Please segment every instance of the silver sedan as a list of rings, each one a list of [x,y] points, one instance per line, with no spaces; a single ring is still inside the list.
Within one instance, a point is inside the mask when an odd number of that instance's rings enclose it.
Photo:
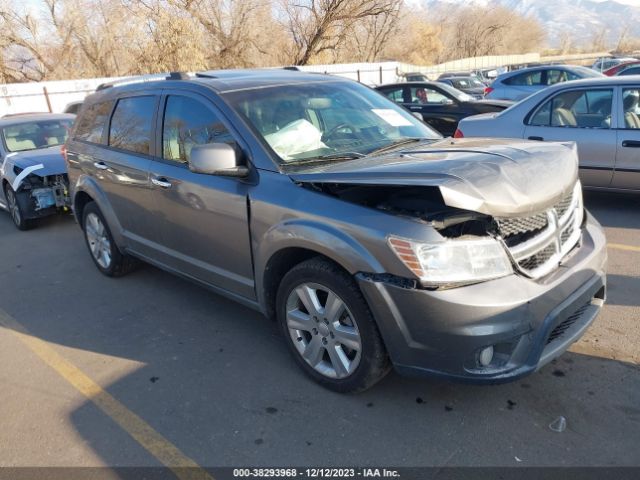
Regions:
[[[578,147],[581,181],[587,187],[625,191],[640,190],[640,76],[602,77],[595,79],[573,81],[555,85],[537,93],[502,112],[467,117],[460,122],[455,137],[487,137],[520,138],[541,141],[575,141]]]

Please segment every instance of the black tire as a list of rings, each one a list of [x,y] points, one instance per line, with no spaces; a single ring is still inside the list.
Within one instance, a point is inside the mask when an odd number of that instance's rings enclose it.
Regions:
[[[5,184],[4,189],[5,198],[7,201],[7,208],[14,224],[19,230],[24,231],[28,230],[33,227],[33,220],[26,218],[25,211],[22,199],[20,197],[20,193],[15,192],[9,184]]]
[[[390,362],[379,331],[367,303],[357,285],[351,276],[337,265],[320,257],[316,257],[303,262],[291,269],[284,277],[279,286],[276,300],[277,318],[287,343],[297,363],[313,379],[324,387],[340,393],[352,393],[366,390],[382,379],[390,371]],[[352,372],[343,378],[332,378],[319,372],[304,359],[287,323],[288,303],[295,289],[305,284],[315,284],[326,288],[338,296],[348,310],[350,322],[354,323],[359,335],[361,343],[359,362]],[[302,341],[298,336],[297,341]]]
[[[132,271],[137,267],[139,262],[134,258],[128,255],[121,253],[114,241],[110,229],[99,208],[95,202],[90,202],[83,208],[82,225],[85,241],[91,257],[97,268],[105,275],[111,277],[120,277]],[[108,245],[104,247],[109,254],[109,261],[108,263],[103,260],[98,260],[92,250],[92,241],[88,233],[88,222],[94,221],[92,215],[96,216],[104,227],[104,236],[108,241]]]

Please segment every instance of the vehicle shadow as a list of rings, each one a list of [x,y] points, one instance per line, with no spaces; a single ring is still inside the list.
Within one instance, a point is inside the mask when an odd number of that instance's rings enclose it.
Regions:
[[[623,193],[604,192],[589,190],[585,190],[584,195],[585,206],[596,218],[604,227],[610,227],[628,229],[640,229],[640,194],[634,193],[627,194]]]

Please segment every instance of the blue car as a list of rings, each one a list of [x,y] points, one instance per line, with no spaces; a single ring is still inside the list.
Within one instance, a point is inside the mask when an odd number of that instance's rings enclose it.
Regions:
[[[569,65],[546,65],[517,70],[502,74],[485,90],[485,98],[497,100],[507,100],[518,101],[531,95],[554,84],[579,79],[601,77],[601,73],[585,67]]]

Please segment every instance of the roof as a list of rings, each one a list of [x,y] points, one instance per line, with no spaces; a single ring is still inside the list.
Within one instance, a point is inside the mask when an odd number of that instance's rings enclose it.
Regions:
[[[200,72],[193,74],[163,74],[147,76],[134,77],[115,82],[111,85],[107,84],[97,92],[103,92],[126,89],[135,90],[142,88],[166,88],[171,85],[166,82],[175,82],[175,84],[195,83],[205,85],[220,93],[240,90],[309,83],[310,82],[333,82],[350,80],[339,77],[286,69],[249,69],[239,70],[217,70]]]
[[[554,88],[554,89],[566,87],[587,86],[606,86],[629,85],[637,86],[640,82],[640,75],[630,75],[626,76],[613,76],[611,77],[607,76],[587,78],[565,82],[559,82],[547,88]]]
[[[432,85],[438,87],[442,87],[443,84],[437,81],[432,81],[418,81],[400,82],[383,84],[378,86],[374,87],[376,90],[381,88],[392,87],[416,86],[417,87],[421,86]]]
[[[17,114],[0,118],[0,127],[2,127],[24,123],[52,120],[61,120],[66,119],[71,120],[75,120],[75,115],[71,114],[45,113],[30,113],[26,114]]]

